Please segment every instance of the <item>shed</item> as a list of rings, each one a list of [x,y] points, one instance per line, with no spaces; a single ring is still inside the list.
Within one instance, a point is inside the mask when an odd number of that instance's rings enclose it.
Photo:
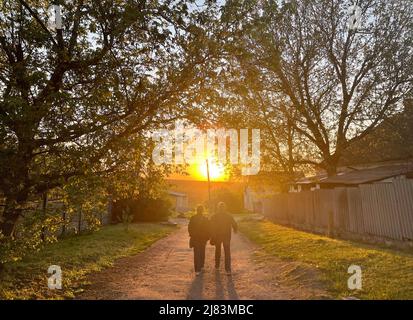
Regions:
[[[173,202],[173,209],[177,212],[185,212],[189,210],[188,201],[188,197],[186,193],[182,193],[173,191],[168,191],[168,195],[169,195]]]
[[[379,182],[392,182],[392,179],[413,178],[413,166],[411,163],[395,164],[382,165],[371,167],[364,167],[360,168],[354,167],[349,167],[333,176],[328,177],[326,174],[320,174],[315,176],[303,178],[296,181],[290,185],[290,192],[298,192],[307,190],[322,189],[331,189],[337,187],[348,187],[357,186],[363,184],[369,184]]]

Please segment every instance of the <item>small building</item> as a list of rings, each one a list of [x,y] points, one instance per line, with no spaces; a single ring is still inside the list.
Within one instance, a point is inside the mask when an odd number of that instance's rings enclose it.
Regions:
[[[250,212],[255,213],[262,213],[262,203],[265,198],[273,195],[279,192],[268,186],[246,186],[244,190],[244,209]]]
[[[203,204],[207,204],[209,198],[208,185],[208,181],[188,179],[182,179],[178,180],[172,179],[168,179],[168,190],[175,192],[179,194],[185,194],[187,197],[187,205],[189,209],[194,209],[198,205]],[[211,181],[210,185],[211,197],[219,190],[223,189],[227,189],[234,193],[238,194],[242,194],[243,189],[245,184],[243,182],[235,181]]]
[[[168,194],[172,201],[172,208],[177,212],[185,212],[189,210],[190,209],[188,205],[188,197],[186,193],[175,192],[173,191],[168,191]]]
[[[289,184],[289,192],[294,192],[311,191],[320,188],[319,183],[322,180],[327,178],[327,174],[325,173],[320,173],[318,174],[313,176],[300,178],[293,182]]]
[[[244,209],[250,212],[257,213],[262,213],[263,209],[263,204],[264,200],[275,195],[276,194],[287,191],[286,187],[288,182],[297,177],[304,176],[301,172],[296,173],[292,176],[283,172],[271,171],[262,171],[258,174],[253,176],[248,176],[246,185],[244,189]]]
[[[309,191],[319,189],[332,189],[338,187],[355,187],[363,184],[382,183],[391,183],[395,179],[400,179],[413,178],[413,163],[409,162],[401,163],[399,162],[393,163],[372,164],[368,165],[348,167],[340,168],[337,174],[329,177],[324,173],[313,176],[300,179],[291,184],[289,190],[291,192]]]

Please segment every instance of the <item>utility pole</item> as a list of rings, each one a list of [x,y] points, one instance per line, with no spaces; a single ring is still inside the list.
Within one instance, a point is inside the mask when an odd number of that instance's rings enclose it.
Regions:
[[[206,160],[207,175],[208,183],[208,210],[212,209],[212,205],[211,200],[211,195],[210,180],[209,163],[208,157]],[[211,211],[210,213],[212,213],[212,210]]]

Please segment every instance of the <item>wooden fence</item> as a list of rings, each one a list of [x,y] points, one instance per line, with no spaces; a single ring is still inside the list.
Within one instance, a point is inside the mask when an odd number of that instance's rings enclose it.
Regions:
[[[299,227],[309,231],[322,232],[348,233],[404,241],[413,240],[413,180],[405,179],[396,179],[391,183],[380,183],[348,188],[324,189],[294,193],[279,194],[263,200],[263,214],[272,221]]]

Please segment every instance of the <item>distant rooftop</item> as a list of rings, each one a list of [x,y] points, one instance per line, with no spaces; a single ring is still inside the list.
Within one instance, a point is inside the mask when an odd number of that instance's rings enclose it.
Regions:
[[[187,197],[187,194],[186,193],[182,193],[173,191],[168,191],[168,194],[172,196],[179,197]]]
[[[296,184],[311,184],[309,183],[329,184],[355,185],[380,181],[385,179],[394,177],[400,175],[409,174],[413,173],[413,164],[395,164],[391,165],[387,165],[379,166],[371,168],[364,168],[360,169],[352,168],[348,171],[340,172],[334,176],[329,177],[325,174],[320,174],[315,176],[309,177],[304,178],[297,181],[296,180]]]
[[[413,167],[408,165],[388,165],[374,168],[366,169],[355,170],[347,172],[323,179],[318,183],[323,184],[343,184],[354,185],[378,181],[393,177],[400,175],[406,174],[413,171]]]

